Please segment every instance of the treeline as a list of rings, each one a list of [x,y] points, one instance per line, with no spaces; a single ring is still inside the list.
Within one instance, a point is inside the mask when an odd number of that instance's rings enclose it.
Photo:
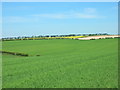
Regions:
[[[77,36],[91,36],[104,35],[109,35],[106,33],[97,33],[99,34],[95,33],[97,34],[76,34],[62,35],[46,35],[42,36],[44,35],[34,36],[29,37],[31,36],[25,36],[19,37],[21,36],[17,37],[9,37],[0,39],[3,41],[7,41],[18,40],[34,40],[47,39],[63,39],[69,37],[67,38],[72,37],[71,39],[73,39],[74,36],[76,39]],[[76,37],[75,37],[75,36],[76,36]]]

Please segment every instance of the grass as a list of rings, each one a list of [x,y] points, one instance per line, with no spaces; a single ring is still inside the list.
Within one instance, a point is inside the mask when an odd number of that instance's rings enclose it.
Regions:
[[[82,41],[78,40],[62,39],[63,40],[57,39],[53,39],[55,40],[33,40],[13,41],[4,41],[3,44],[3,51],[7,51],[16,52],[26,53],[30,55],[30,57],[24,57],[9,55],[3,55],[3,88],[117,88],[118,86],[118,39],[108,39],[94,40]],[[40,55],[41,56],[36,56],[36,55]]]

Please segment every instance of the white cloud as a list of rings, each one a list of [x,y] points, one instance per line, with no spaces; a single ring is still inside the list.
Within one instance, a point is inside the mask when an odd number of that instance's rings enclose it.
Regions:
[[[50,18],[59,19],[68,18],[68,15],[64,14],[60,14],[54,13],[56,14],[39,14],[33,15],[34,17],[43,18],[43,17],[46,18]]]
[[[64,19],[77,18],[79,19],[82,18],[86,19],[91,18],[92,19],[96,18],[100,18],[103,16],[98,15],[97,12],[96,8],[85,8],[84,7],[83,12],[77,11],[71,11],[59,13],[52,13],[38,14],[32,15],[32,16],[40,18],[46,18],[59,19]]]
[[[56,13],[48,14],[50,13],[46,14],[37,14],[32,16],[40,18],[46,18],[59,19],[69,19],[76,18],[81,19],[82,18],[86,19],[91,18],[92,19],[101,17],[93,13],[92,9],[90,12],[92,13],[81,13],[77,12],[71,13]]]
[[[20,23],[29,22],[33,22],[37,21],[37,19],[33,17],[29,17],[19,16],[5,16],[7,17],[3,17],[3,22],[8,23]]]
[[[118,6],[115,6],[111,8],[117,10],[118,8]]]
[[[10,22],[14,23],[19,22],[26,22],[28,20],[26,18],[17,16],[6,16],[8,17],[3,17],[3,22]]]
[[[99,16],[95,15],[87,14],[83,14],[77,13],[73,16],[75,16],[75,18],[80,18],[89,19],[92,18],[90,19],[99,18]]]
[[[86,8],[82,10],[84,11],[83,12],[75,11],[71,11],[59,13],[49,13],[37,14],[25,16],[7,16],[3,17],[3,22],[12,23],[17,23],[32,22],[40,22],[41,20],[41,22],[45,19],[91,19],[102,18],[104,17],[96,14],[96,9],[94,8]]]
[[[96,13],[96,9],[94,8],[85,8],[84,11],[86,13]]]

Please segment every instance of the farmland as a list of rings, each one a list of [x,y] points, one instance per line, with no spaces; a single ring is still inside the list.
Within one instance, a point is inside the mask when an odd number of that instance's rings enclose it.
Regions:
[[[28,57],[24,57],[6,54],[3,54],[3,58],[2,63],[3,61],[3,68],[2,66],[3,72],[3,88],[117,88],[118,86],[118,39],[108,39],[90,40],[86,41],[84,40],[62,39],[53,39],[49,40],[29,40],[3,41],[3,51],[15,52],[28,54],[30,56]]]

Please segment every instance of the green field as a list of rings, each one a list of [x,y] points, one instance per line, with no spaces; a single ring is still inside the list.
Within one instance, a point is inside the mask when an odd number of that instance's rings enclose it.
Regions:
[[[51,40],[31,40],[9,41],[3,41],[3,51],[17,52],[29,54],[31,56],[27,57],[24,57],[11,55],[3,54],[3,60],[2,58],[3,66],[3,88],[117,88],[118,86],[118,39],[110,39],[92,40],[80,41],[82,40],[62,39],[55,39]],[[40,55],[41,56],[36,56],[36,55]]]

